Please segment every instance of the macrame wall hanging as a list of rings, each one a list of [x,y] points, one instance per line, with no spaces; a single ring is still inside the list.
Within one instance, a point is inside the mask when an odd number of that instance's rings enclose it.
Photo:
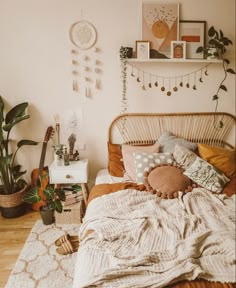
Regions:
[[[87,97],[92,97],[93,93],[100,89],[101,89],[101,81],[100,76],[102,72],[101,65],[102,63],[99,58],[100,54],[100,50],[98,47],[94,47],[97,39],[97,33],[95,27],[91,23],[86,20],[81,20],[71,25],[69,33],[70,39],[73,45],[71,50],[72,72],[72,88],[74,92],[78,93]]]
[[[136,66],[130,63],[126,63],[131,66],[131,71],[130,75],[135,78],[137,82],[141,85],[142,89],[145,90],[152,88],[160,88],[160,91],[167,95],[167,96],[171,96],[173,92],[177,92],[181,88],[186,87],[197,91],[198,83],[204,83],[204,77],[208,77],[208,66],[212,63],[209,63],[200,68],[189,73],[172,76],[163,76],[157,75],[147,72]]]

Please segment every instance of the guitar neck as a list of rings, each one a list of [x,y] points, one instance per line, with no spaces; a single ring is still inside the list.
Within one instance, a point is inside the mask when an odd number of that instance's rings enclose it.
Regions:
[[[42,151],[40,159],[39,167],[39,171],[38,175],[40,179],[42,176],[43,169],[44,165],[45,157],[46,153],[47,143],[45,140],[43,143]]]

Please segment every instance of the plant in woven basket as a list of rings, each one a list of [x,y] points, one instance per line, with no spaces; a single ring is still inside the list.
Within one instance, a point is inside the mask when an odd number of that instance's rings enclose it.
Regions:
[[[37,145],[38,143],[34,141],[30,140],[22,139],[16,143],[10,138],[11,134],[12,128],[19,123],[29,118],[30,116],[26,114],[26,109],[28,106],[28,102],[21,103],[15,106],[6,113],[3,99],[0,95],[0,197],[1,201],[0,203],[2,215],[5,217],[4,213],[3,208],[6,207],[4,202],[8,195],[12,197],[17,193],[27,186],[26,181],[21,177],[27,172],[21,170],[22,166],[17,163],[16,159],[17,153],[22,146],[29,145]],[[20,215],[13,216],[7,218],[17,217]],[[11,208],[9,204],[6,208]]]
[[[33,187],[27,192],[24,194],[23,199],[26,203],[31,204],[32,204],[43,201],[43,202],[44,203],[40,210],[51,210],[49,209],[55,210],[59,213],[61,213],[63,209],[62,201],[65,201],[65,193],[63,189],[59,187],[60,188],[55,188],[54,185],[50,185],[49,183],[43,191],[43,197],[41,197],[39,192],[41,188],[37,186]]]

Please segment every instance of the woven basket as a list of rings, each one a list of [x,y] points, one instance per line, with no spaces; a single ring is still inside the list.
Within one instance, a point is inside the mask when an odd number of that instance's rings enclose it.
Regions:
[[[55,220],[56,224],[79,224],[82,222],[83,212],[83,201],[78,202],[80,203],[73,204],[63,209],[62,213],[59,213],[55,211]]]
[[[25,188],[18,192],[11,194],[4,195],[0,194],[0,207],[7,208],[15,207],[22,204],[23,203],[22,198],[24,194],[25,194],[28,189],[29,186],[25,186]]]

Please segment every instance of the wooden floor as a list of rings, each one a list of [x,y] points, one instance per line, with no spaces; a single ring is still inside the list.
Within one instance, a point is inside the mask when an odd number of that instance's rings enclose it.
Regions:
[[[0,215],[0,288],[4,288],[7,282],[7,280],[14,265],[29,234],[36,220],[40,219],[39,212],[32,211],[28,211],[23,216],[16,218],[12,219],[8,219],[4,218]]]

